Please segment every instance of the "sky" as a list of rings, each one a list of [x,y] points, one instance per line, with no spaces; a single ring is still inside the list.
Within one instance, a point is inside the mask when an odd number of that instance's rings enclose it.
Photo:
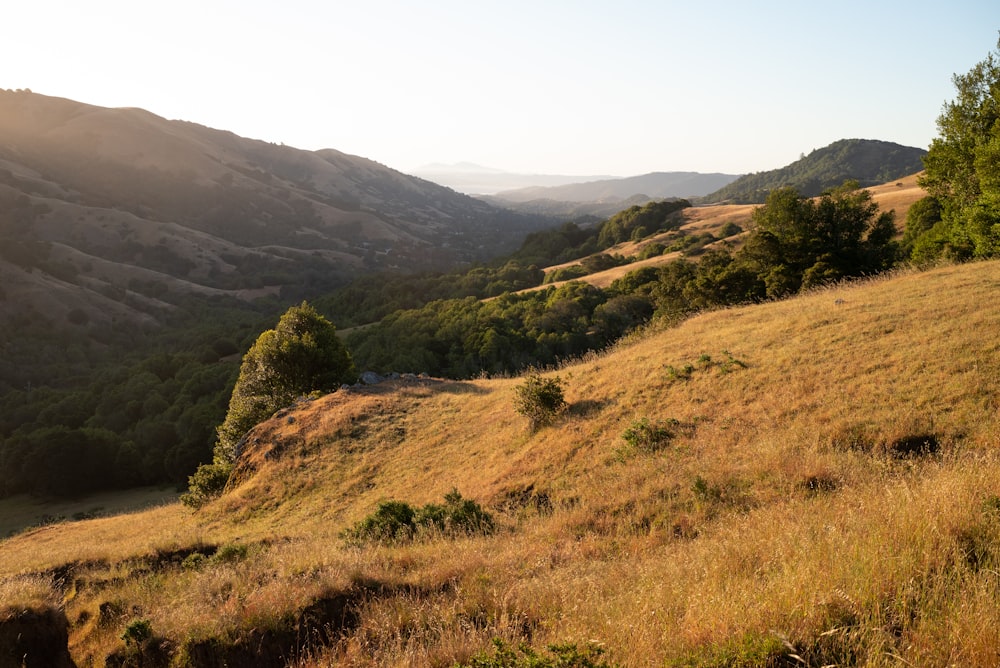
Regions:
[[[107,107],[140,107],[166,118],[190,121],[249,137],[311,150],[330,148],[371,159],[404,172],[429,164],[468,162],[517,173],[628,176],[657,171],[691,171],[741,174],[778,168],[842,138],[876,139],[925,148],[937,134],[936,121],[944,103],[955,97],[952,75],[966,72],[998,46],[1000,5],[996,0],[807,2],[803,0],[604,0],[87,0],[33,0],[6,3],[0,53],[0,88],[21,89]]]

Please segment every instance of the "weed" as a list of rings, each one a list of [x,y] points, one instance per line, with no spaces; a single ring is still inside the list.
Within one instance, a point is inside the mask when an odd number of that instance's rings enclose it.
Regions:
[[[213,563],[234,563],[246,559],[248,552],[248,545],[240,543],[232,543],[221,546],[212,558]]]
[[[484,651],[471,658],[468,663],[456,664],[455,668],[463,667],[474,668],[611,668],[614,664],[609,663],[602,658],[605,653],[605,649],[594,643],[589,643],[582,649],[571,643],[549,645],[546,653],[539,653],[526,644],[520,644],[516,649],[499,638],[493,640],[494,646],[492,652]]]
[[[723,350],[724,359],[719,360],[706,353],[701,354],[694,363],[686,363],[680,366],[666,365],[666,375],[669,380],[676,381],[685,381],[690,380],[695,371],[708,371],[714,368],[718,369],[720,373],[727,374],[740,369],[749,368],[746,363],[738,359],[728,350]]]
[[[665,447],[676,435],[676,430],[680,423],[675,419],[671,418],[663,422],[652,422],[645,417],[635,422],[621,434],[623,439],[628,445],[630,450],[645,453],[653,453]]]

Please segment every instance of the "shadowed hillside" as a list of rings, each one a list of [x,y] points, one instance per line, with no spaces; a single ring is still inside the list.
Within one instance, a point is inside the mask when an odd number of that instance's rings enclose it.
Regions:
[[[546,220],[500,211],[482,202],[367,160],[330,149],[311,152],[249,139],[187,122],[169,121],[141,109],[109,109],[27,92],[0,91],[0,278],[3,284],[0,312],[7,318],[24,313],[27,303],[59,325],[74,311],[76,321],[103,322],[122,317],[140,321],[158,320],[181,295],[255,297],[268,294],[313,295],[373,269],[440,269],[514,249],[526,233],[547,224]]]
[[[491,655],[491,638],[544,650],[550,643],[569,643],[579,652],[625,666],[816,665],[994,665],[1000,646],[994,572],[1000,564],[1000,458],[1000,343],[981,334],[1000,328],[995,296],[1000,264],[989,262],[910,273],[816,291],[784,301],[703,313],[671,329],[653,331],[544,375],[560,379],[568,406],[553,425],[533,431],[512,406],[519,377],[458,382],[408,376],[368,388],[351,388],[289,407],[250,432],[232,489],[194,514],[175,503],[138,514],[47,526],[0,542],[0,607],[68,618],[70,649],[78,666],[145,659],[145,665],[233,665],[255,647],[257,665],[449,665]],[[383,522],[406,505],[438,518],[467,499],[491,514],[492,525],[468,533],[445,528],[379,541],[360,530],[366,517]]]

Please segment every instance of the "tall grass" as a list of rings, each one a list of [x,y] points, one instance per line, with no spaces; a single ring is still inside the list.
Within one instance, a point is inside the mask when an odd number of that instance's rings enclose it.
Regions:
[[[176,505],[125,516],[52,526],[0,541],[0,595],[4,603],[62,605],[71,623],[71,646],[78,663],[96,662],[122,646],[121,632],[130,621],[148,618],[155,636],[179,645],[203,638],[237,639],[267,628],[288,628],[312,602],[342,593],[357,615],[326,644],[299,646],[289,660],[300,666],[447,666],[470,659],[497,637],[513,643],[598,642],[622,665],[757,665],[794,655],[810,665],[994,665],[1000,649],[1000,500],[1000,338],[1000,311],[995,305],[1000,263],[984,263],[910,273],[813,292],[792,300],[707,313],[560,368],[569,407],[555,423],[533,432],[512,407],[517,378],[413,382],[330,395],[258,427],[240,486],[194,514]],[[432,534],[396,544],[355,544],[342,534],[387,499],[418,505],[436,502],[453,488],[489,508],[498,524],[493,535],[456,538]],[[629,429],[642,421],[672,425],[672,437],[649,449],[627,449]]]

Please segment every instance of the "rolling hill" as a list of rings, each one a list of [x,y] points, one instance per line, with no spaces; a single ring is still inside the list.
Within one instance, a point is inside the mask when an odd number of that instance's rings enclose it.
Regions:
[[[986,262],[911,272],[825,289],[784,301],[703,313],[671,329],[653,330],[545,375],[559,378],[569,405],[556,424],[533,432],[512,406],[519,377],[456,382],[409,376],[297,403],[251,431],[237,481],[226,494],[194,514],[176,503],[137,513],[37,527],[0,541],[0,646],[86,665],[170,665],[362,666],[503,665],[491,641],[498,637],[514,656],[523,642],[544,658],[557,651],[595,660],[550,665],[697,666],[746,665],[993,665],[1000,648],[996,580],[999,541],[1000,345],[980,333],[1000,327],[992,299],[1000,279],[1000,262]],[[453,507],[466,498],[492,514],[491,528],[467,533],[444,530],[396,540],[366,541],[350,530],[379,509]]]
[[[500,210],[475,199],[362,158],[329,149],[311,152],[249,139],[191,123],[167,120],[140,109],[108,109],[22,91],[0,91],[0,314],[9,319],[23,314],[26,303],[58,325],[76,321],[155,320],[180,295],[255,297],[267,294],[305,295],[340,284],[362,272],[378,269],[442,269],[514,248],[527,232],[546,226],[550,221]]]
[[[843,139],[815,151],[788,165],[779,169],[745,175],[701,199],[702,203],[730,203],[734,204],[763,203],[770,191],[782,187],[791,186],[804,196],[816,196],[826,189],[840,185],[848,179],[857,180],[863,188],[895,180],[923,170],[922,158],[926,150],[883,141],[862,139]]]

